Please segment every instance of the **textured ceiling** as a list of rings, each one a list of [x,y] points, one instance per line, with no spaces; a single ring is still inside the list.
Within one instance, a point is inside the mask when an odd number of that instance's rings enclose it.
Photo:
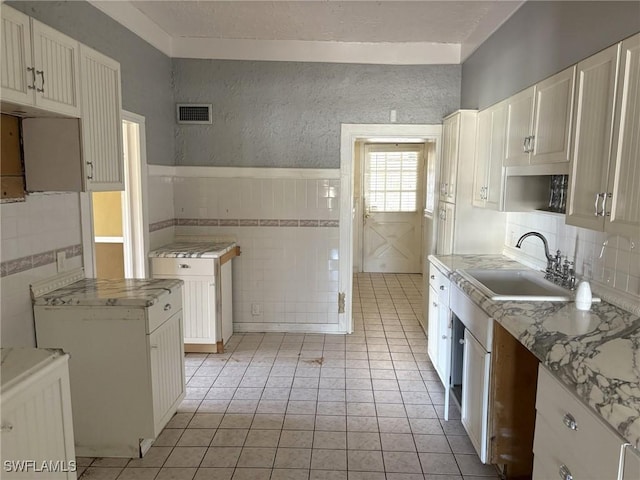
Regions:
[[[500,24],[504,19],[504,3],[495,1],[303,1],[136,1],[132,4],[172,37],[193,37],[223,39],[334,41],[345,42],[413,42],[462,43],[471,36],[482,22]]]

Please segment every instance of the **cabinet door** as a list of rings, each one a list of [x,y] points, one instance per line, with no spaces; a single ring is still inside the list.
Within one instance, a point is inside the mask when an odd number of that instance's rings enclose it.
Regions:
[[[613,152],[612,150],[613,167],[609,174],[609,186],[608,191],[610,195],[605,211],[605,215],[609,216],[609,222],[605,222],[605,231],[633,238],[637,238],[640,227],[640,127],[640,61],[640,33],[622,42],[621,46],[620,69],[617,92],[616,115],[614,123]]]
[[[184,366],[184,351],[182,337],[182,313],[178,312],[148,336],[150,357],[153,404],[153,413],[155,436],[159,435],[161,431],[175,411],[177,404],[183,396],[185,391]]]
[[[438,349],[440,342],[438,341],[439,335],[438,336],[439,322],[438,293],[431,285],[428,290],[428,315],[427,338],[428,342],[427,347],[429,357],[439,375],[437,366],[438,362]]]
[[[620,480],[631,480],[640,478],[640,453],[631,446],[631,444],[626,444],[621,452],[622,460],[620,467],[621,467],[621,471],[619,475]]]
[[[34,461],[39,467],[44,462],[64,461],[68,464],[60,466],[69,469],[68,461],[75,460],[74,441],[68,368],[66,361],[56,368],[50,369],[43,375],[39,372],[30,380],[24,381],[29,383],[10,399],[2,402],[2,431],[1,435],[2,449],[2,462],[4,467],[6,461]],[[76,479],[76,472],[49,472],[41,475],[3,471],[2,478],[11,479],[38,478],[59,479]]]
[[[1,30],[1,42],[4,50],[0,56],[0,77],[1,97],[3,101],[13,102],[24,105],[34,105],[34,89],[35,71],[33,70],[30,23],[28,16],[3,4],[0,12],[2,21]]]
[[[604,230],[604,216],[598,214],[602,200],[607,188],[607,179],[610,161],[611,143],[619,47],[615,45],[577,64],[577,77],[575,102],[574,106],[575,120],[571,158],[566,219],[567,224],[598,230]]]
[[[461,420],[482,462],[487,463],[487,446],[488,394],[490,367],[490,355],[466,328],[464,334],[464,347],[462,393],[461,410]]]
[[[213,277],[180,277],[184,282],[184,286],[183,290],[184,294],[183,301],[184,321],[184,339],[185,343],[195,343],[214,344],[217,342],[215,325],[216,319],[215,285]]]
[[[82,123],[83,155],[85,167],[86,191],[124,191],[121,107],[120,87],[121,83],[119,63],[83,45],[80,48],[80,59],[82,78]]]
[[[520,166],[529,164],[529,146],[526,139],[532,135],[533,115],[534,97],[535,87],[533,86],[511,97],[507,101],[507,121],[506,142],[504,162],[504,166]]]
[[[449,255],[453,253],[454,225],[455,205],[447,203],[441,203],[439,207],[439,211],[436,252],[440,255]]]
[[[507,115],[507,102],[502,102],[491,108],[490,150],[486,174],[485,203],[485,207],[497,210],[502,210],[503,182],[504,176],[503,161],[505,150],[505,146]]]
[[[491,109],[487,109],[478,113],[476,141],[476,152],[475,159],[472,204],[477,207],[485,207],[485,195],[487,184],[487,174],[489,166],[491,150],[491,124],[492,114]]]
[[[450,381],[451,347],[451,313],[449,308],[443,303],[439,303],[438,312],[438,333],[437,340],[439,344],[437,351],[437,369],[445,389],[449,387]]]
[[[549,164],[569,161],[569,149],[571,133],[573,95],[576,67],[573,66],[537,84],[535,97],[536,101],[535,112],[535,120],[530,164]]]
[[[455,194],[456,186],[459,139],[460,123],[460,115],[456,114],[446,119],[443,123],[443,153],[440,178],[441,178],[441,191],[440,200],[448,202],[455,202]]]
[[[44,109],[80,118],[79,71],[79,43],[73,39],[31,18],[31,24],[33,48],[33,59],[36,76],[36,90],[35,105]]]

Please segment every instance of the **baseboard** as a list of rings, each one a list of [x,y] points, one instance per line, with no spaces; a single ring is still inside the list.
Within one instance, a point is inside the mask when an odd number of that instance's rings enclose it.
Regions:
[[[347,332],[340,329],[339,324],[307,324],[285,323],[257,323],[244,322],[240,323],[234,323],[234,333],[312,333],[335,334],[347,334]]]

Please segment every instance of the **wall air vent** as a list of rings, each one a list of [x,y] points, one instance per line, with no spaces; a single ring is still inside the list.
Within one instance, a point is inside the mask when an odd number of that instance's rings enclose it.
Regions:
[[[177,104],[177,124],[212,124],[211,111],[212,113],[212,104]]]

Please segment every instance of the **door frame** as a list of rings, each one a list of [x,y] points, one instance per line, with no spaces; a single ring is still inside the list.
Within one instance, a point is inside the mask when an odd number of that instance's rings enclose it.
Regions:
[[[442,133],[442,125],[372,124],[341,124],[340,162],[340,176],[341,182],[339,234],[340,255],[339,266],[339,292],[345,294],[344,312],[339,314],[339,330],[349,333],[353,332],[352,302],[353,282],[353,222],[355,214],[353,193],[354,189],[354,163],[356,141],[374,138],[382,138],[391,143],[400,138],[404,137],[419,138],[426,142],[433,141],[436,145],[436,159],[439,159]]]
[[[146,278],[148,264],[145,253],[149,251],[147,185],[147,171],[145,117],[134,113],[122,110],[120,128],[124,128],[125,123],[137,124],[139,128],[138,144],[140,161],[132,166],[129,161],[124,163],[125,187],[122,204],[123,214],[123,230],[125,257],[125,278]],[[93,218],[92,191],[80,192],[79,199],[80,205],[83,255],[83,264],[86,278],[96,278],[95,251],[95,240]],[[126,189],[127,179],[133,184],[135,188]],[[130,208],[134,209],[134,214],[130,215]]]

